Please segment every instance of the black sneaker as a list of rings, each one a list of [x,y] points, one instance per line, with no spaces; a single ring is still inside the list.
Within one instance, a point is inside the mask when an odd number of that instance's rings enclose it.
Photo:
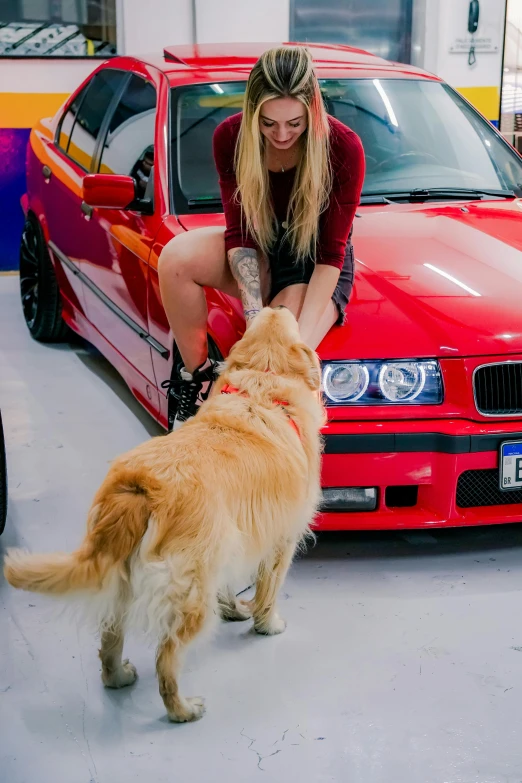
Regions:
[[[201,405],[208,397],[217,375],[215,363],[208,359],[192,373],[188,372],[184,367],[174,369],[171,379],[162,383],[161,387],[167,389],[168,409],[168,426],[169,432],[180,427],[186,421],[194,416]]]

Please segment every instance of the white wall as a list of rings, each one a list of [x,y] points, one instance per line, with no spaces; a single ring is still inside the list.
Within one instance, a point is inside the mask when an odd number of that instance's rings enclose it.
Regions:
[[[197,43],[246,42],[280,42],[287,41],[289,36],[289,0],[196,0]]]
[[[192,17],[192,0],[117,0],[117,20],[118,48],[120,53],[129,55],[156,52],[161,52],[165,46],[171,45],[192,43],[193,38]]]
[[[69,94],[100,64],[99,60],[91,61],[84,59],[62,61],[58,59],[49,59],[35,60],[19,58],[21,60],[5,60],[0,62],[0,93],[58,93]]]

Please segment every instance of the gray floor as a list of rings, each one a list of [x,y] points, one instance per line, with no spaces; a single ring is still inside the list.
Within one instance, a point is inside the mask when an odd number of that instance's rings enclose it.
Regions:
[[[517,527],[436,533],[322,536],[317,547],[294,565],[281,598],[288,632],[272,639],[255,637],[244,624],[221,625],[214,642],[189,655],[184,680],[186,694],[206,696],[208,713],[199,723],[176,726],[166,722],[154,679],[153,652],[139,639],[130,639],[127,651],[141,675],[135,687],[118,692],[105,691],[100,684],[95,639],[73,618],[58,615],[46,599],[1,586],[0,673],[0,780],[4,783],[148,783],[226,781],[336,781],[364,783],[521,783],[522,771],[522,528]],[[9,516],[0,549],[19,544],[35,550],[71,549],[81,540],[86,510],[111,458],[158,431],[105,361],[95,353],[77,346],[41,346],[30,339],[20,316],[16,277],[0,277],[0,403],[6,427],[10,481]]]

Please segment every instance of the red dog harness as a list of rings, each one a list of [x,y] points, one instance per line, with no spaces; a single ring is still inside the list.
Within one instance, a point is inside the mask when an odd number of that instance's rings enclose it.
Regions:
[[[242,396],[248,396],[244,392],[240,392],[238,388],[229,384],[225,384],[221,390],[221,394],[239,394]],[[288,421],[290,425],[295,431],[299,438],[301,439],[300,431],[295,421],[291,417],[287,415]],[[275,405],[278,405],[284,407],[289,405],[288,401],[274,399],[273,401]]]

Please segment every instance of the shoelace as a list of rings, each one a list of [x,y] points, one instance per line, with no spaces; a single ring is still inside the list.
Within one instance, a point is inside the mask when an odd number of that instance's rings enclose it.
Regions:
[[[195,372],[192,379],[183,377],[183,369],[181,372],[181,377],[172,378],[161,383],[161,388],[166,389],[166,396],[172,396],[176,403],[176,418],[180,421],[185,421],[195,413],[198,398],[205,381],[212,382],[215,378],[215,366],[212,364],[202,372]],[[202,403],[206,400],[210,391],[210,384],[209,389],[201,398]]]
[[[176,418],[181,421],[185,421],[194,411],[197,401],[199,393],[202,387],[202,382],[186,380],[182,378],[174,378],[161,383],[161,387],[167,390],[167,396],[171,396],[175,402]]]

